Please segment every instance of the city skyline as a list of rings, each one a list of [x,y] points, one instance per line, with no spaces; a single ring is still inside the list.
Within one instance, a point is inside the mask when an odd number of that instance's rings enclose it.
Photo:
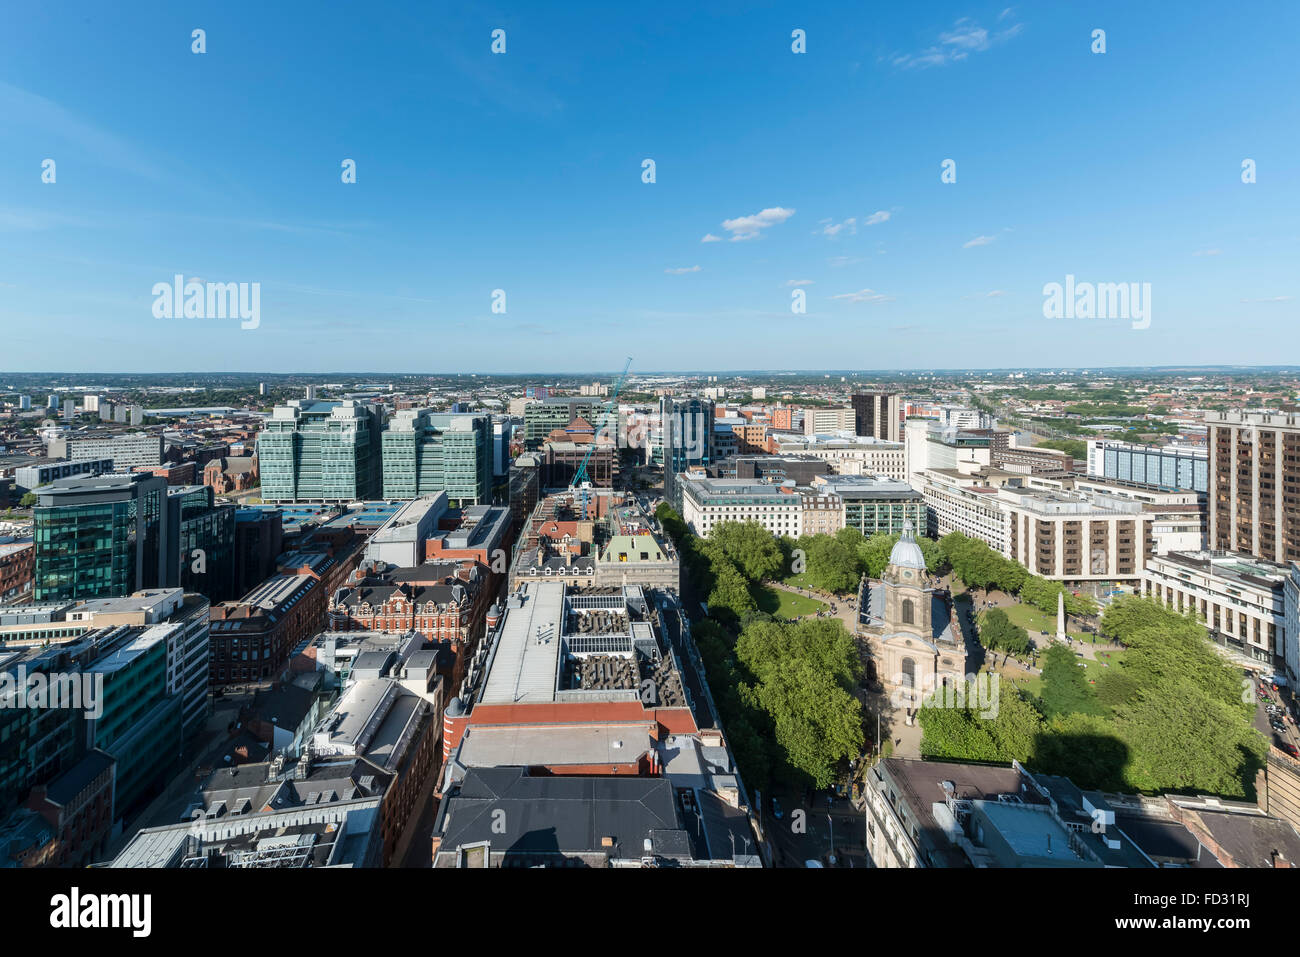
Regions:
[[[1204,28],[1208,3],[1180,9],[1180,18],[1108,3],[1081,10],[1002,4],[948,4],[920,15],[835,5],[812,12],[772,4],[759,11],[628,13],[581,6],[543,13],[475,8],[432,19],[410,4],[359,34],[347,18],[313,18],[315,7],[182,11],[142,4],[105,21],[87,4],[78,18],[25,9],[1,43],[0,103],[10,121],[1,135],[0,315],[13,371],[49,369],[48,334],[57,329],[64,370],[109,373],[185,367],[197,374],[255,368],[263,354],[305,374],[339,368],[340,353],[370,352],[372,372],[477,367],[483,375],[613,368],[631,351],[640,370],[760,371],[777,354],[794,370],[824,369],[828,346],[875,369],[933,371],[1072,368],[1257,365],[1296,343],[1296,308],[1297,106],[1285,93],[1289,62],[1271,38],[1300,26],[1300,10],[1272,6]],[[1150,284],[1148,328],[1126,319],[1044,319],[1044,286],[1067,281]],[[154,287],[174,278],[259,285],[261,320],[157,318]],[[192,30],[204,30],[205,53],[192,53]],[[1106,30],[1106,53],[1093,53],[1095,29]],[[492,313],[494,290],[506,293],[505,314]],[[342,182],[344,160],[355,161],[356,183]],[[495,29],[505,30],[505,53],[492,53]],[[941,181],[946,159],[955,161],[956,183]],[[790,311],[796,291],[806,293],[806,313]],[[1242,182],[1244,160],[1255,163],[1256,182]],[[45,159],[56,161],[54,182],[42,182]],[[643,182],[644,160],[654,159],[655,183]]]

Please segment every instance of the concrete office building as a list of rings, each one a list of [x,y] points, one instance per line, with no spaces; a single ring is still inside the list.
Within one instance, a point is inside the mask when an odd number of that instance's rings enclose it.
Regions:
[[[1300,563],[1290,562],[1286,567],[1286,577],[1284,583],[1284,593],[1283,654],[1286,676],[1293,688],[1300,684]]]
[[[257,441],[262,497],[267,502],[352,502],[378,498],[382,489],[381,471],[382,467],[380,429],[383,415],[380,407],[355,400],[335,402],[306,402],[295,400],[274,409]]]
[[[1209,495],[1209,537],[1212,550],[1244,551],[1258,558],[1280,563],[1300,560],[1300,413],[1211,412],[1207,414],[1210,488]]]
[[[447,511],[447,493],[440,491],[408,502],[376,531],[367,541],[363,562],[381,562],[401,568],[409,568],[424,562],[426,541],[438,531],[439,521]]]
[[[181,697],[182,734],[186,737],[200,730],[209,713],[209,601],[204,595],[184,591],[179,588],[145,590],[125,597],[91,600],[77,605],[66,613],[66,623],[85,625],[88,630],[128,626],[144,628],[144,634],[150,638],[162,637],[167,643],[166,694]]]
[[[1104,479],[1075,478],[1068,483],[1075,491],[1090,495],[1102,495],[1139,502],[1145,511],[1151,513],[1152,533],[1155,543],[1155,554],[1164,555],[1173,552],[1193,552],[1205,549],[1208,543],[1208,513],[1205,493],[1184,489],[1160,489]],[[1031,478],[1031,483],[1044,480]]]
[[[1105,496],[1003,487],[997,494],[1001,505],[1008,515],[1007,555],[1035,574],[1050,579],[1073,581],[1092,580],[1138,580],[1155,551],[1151,517],[1139,503]]]
[[[997,490],[983,475],[963,473],[953,469],[928,469],[913,475],[911,484],[920,491],[927,507],[927,536],[937,539],[954,532],[981,540],[1003,555],[1008,554],[1009,518],[998,497]]]
[[[922,495],[905,482],[882,476],[829,476],[813,479],[809,491],[815,494],[833,496],[838,502],[838,523],[831,533],[845,527],[855,528],[867,537],[877,534],[901,535],[910,522],[911,528],[922,529],[926,527],[926,505]],[[804,534],[815,533],[808,526],[805,512]]]
[[[1174,552],[1149,559],[1141,577],[1141,592],[1180,613],[1193,612],[1205,620],[1211,639],[1231,653],[1242,663],[1257,668],[1282,668],[1285,662],[1286,626],[1285,586],[1290,574],[1286,566],[1257,559],[1245,554],[1206,551]]]
[[[856,434],[856,411],[850,407],[811,407],[803,410],[803,427],[806,435],[847,433],[851,432]]]
[[[1188,816],[1177,803],[1204,801],[1198,798],[1139,799],[1137,795],[1116,795],[1082,790],[1066,778],[1032,772],[1013,760],[1011,766],[944,762],[892,757],[883,759],[867,772],[864,791],[868,852],[876,868],[1090,868],[1219,867],[1232,856],[1223,849],[1276,845],[1263,832],[1282,822],[1264,817],[1257,808],[1230,807],[1231,801],[1209,804],[1213,817],[1241,819],[1205,835],[1207,847],[1184,822]]]
[[[896,393],[876,392],[852,394],[851,403],[855,421],[854,428],[857,435],[873,437],[887,442],[900,442],[901,438],[900,396]]]
[[[162,434],[136,433],[111,435],[104,432],[84,435],[74,435],[53,439],[48,446],[49,456],[56,458],[64,458],[74,461],[112,459],[114,469],[120,472],[129,471],[138,466],[156,467],[163,463],[164,441]]]
[[[684,521],[696,534],[707,537],[715,525],[730,521],[759,523],[775,536],[799,537],[803,532],[803,497],[794,485],[773,485],[738,479],[715,479],[685,474],[678,477],[682,507],[681,514]]]
[[[900,442],[890,442],[868,437],[853,438],[823,435],[814,435],[795,440],[783,438],[775,442],[775,452],[780,455],[819,458],[831,466],[835,473],[846,475],[882,475],[902,481],[906,476],[905,445]]]
[[[526,405],[523,409],[525,446],[530,449],[537,449],[555,429],[563,429],[576,418],[584,418],[598,426],[604,404],[597,398],[557,397],[547,397]],[[609,423],[612,429],[617,423]]]
[[[387,499],[410,499],[445,491],[449,500],[462,505],[491,504],[493,482],[493,442],[490,416],[482,415],[434,413],[425,410],[407,409],[397,412],[382,435],[383,497]]]
[[[114,471],[113,459],[87,459],[76,461],[58,461],[17,468],[14,474],[17,489],[31,491],[59,479],[86,476],[97,476]]]

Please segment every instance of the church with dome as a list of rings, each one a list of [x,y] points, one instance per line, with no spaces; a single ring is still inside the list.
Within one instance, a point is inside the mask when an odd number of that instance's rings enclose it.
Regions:
[[[879,581],[869,581],[864,588],[860,614],[860,632],[867,642],[869,653],[869,670],[891,697],[898,691],[913,691],[918,695],[915,702],[941,684],[962,682],[966,673],[966,652],[965,643],[949,593],[945,590],[928,587],[924,554],[914,538],[912,524],[908,522],[899,541],[892,549],[888,565]]]

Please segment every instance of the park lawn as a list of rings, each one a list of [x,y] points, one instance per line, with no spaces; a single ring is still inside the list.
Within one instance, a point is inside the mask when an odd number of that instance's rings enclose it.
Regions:
[[[809,580],[807,572],[802,572],[797,574],[793,574],[781,579],[782,583],[790,587],[809,589],[812,590],[814,587]]]
[[[1090,686],[1095,688],[1095,681],[1109,668],[1115,668],[1124,655],[1124,651],[1120,650],[1106,653],[1110,656],[1104,659],[1107,663],[1104,667],[1101,662],[1088,659],[1075,659],[1085,665],[1085,677],[1089,680]],[[1024,689],[1036,697],[1041,693],[1042,679],[1041,675],[1033,675],[1017,686]]]
[[[1047,615],[1035,607],[1021,603],[1002,607],[1013,623],[1024,627],[1036,644],[1041,644],[1042,638],[1041,632],[1045,630],[1053,637],[1056,633],[1057,624],[1055,614]],[[1067,636],[1087,640],[1089,636],[1081,632],[1067,629]]]
[[[771,587],[763,587],[755,590],[755,599],[759,610],[779,618],[791,619],[804,615],[814,614],[829,608],[826,603]]]

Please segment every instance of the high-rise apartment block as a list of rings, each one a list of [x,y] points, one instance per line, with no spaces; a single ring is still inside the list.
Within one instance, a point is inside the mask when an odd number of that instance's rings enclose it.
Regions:
[[[855,393],[851,398],[851,405],[855,415],[855,432],[861,436],[869,436],[892,442],[899,442],[901,438],[900,396],[895,393],[875,392]]]
[[[1246,413],[1216,412],[1207,414],[1210,483],[1209,524],[1210,547],[1217,551],[1242,551],[1262,559],[1282,563],[1300,559],[1300,413]]]

